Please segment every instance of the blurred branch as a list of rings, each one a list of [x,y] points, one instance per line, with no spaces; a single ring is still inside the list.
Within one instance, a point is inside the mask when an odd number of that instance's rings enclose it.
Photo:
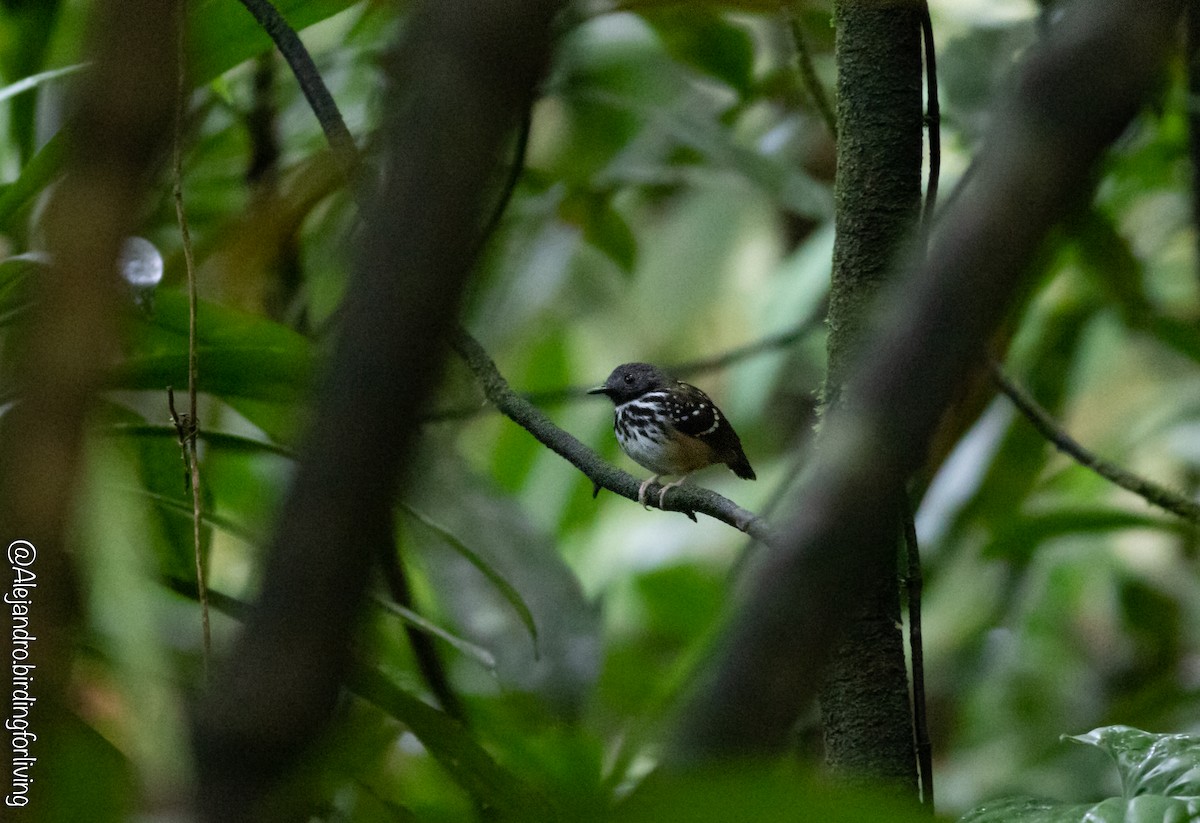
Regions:
[[[1096,455],[1073,438],[1021,387],[1006,375],[998,363],[991,362],[991,371],[995,383],[1042,436],[1057,449],[1110,482],[1141,497],[1149,503],[1194,524],[1200,524],[1200,505],[1183,495],[1127,470]]]
[[[775,546],[761,555],[749,587],[684,709],[664,760],[676,764],[780,751],[787,743],[796,719],[816,694],[828,657],[844,625],[859,611],[868,582],[895,557],[895,489],[923,462],[934,427],[973,366],[983,360],[984,348],[1022,283],[1029,263],[1052,230],[1090,188],[1094,164],[1135,115],[1174,45],[1184,0],[1094,0],[1068,6],[1061,21],[1025,56],[1014,86],[999,104],[974,177],[972,197],[960,199],[943,219],[924,262],[910,261],[901,287],[883,296],[889,311],[879,314],[848,377],[849,402],[830,413],[821,432],[817,457],[788,529]]]
[[[337,105],[311,57],[296,33],[268,0],[242,0],[243,4],[265,28],[296,78],[321,126],[346,181],[352,183],[352,176],[360,161],[360,155]],[[456,719],[465,722],[466,714],[461,701],[454,692],[437,650],[429,636],[406,624],[405,631],[421,674],[441,706]],[[386,528],[387,540],[380,540],[375,548],[385,582],[396,603],[409,610],[414,607],[406,573],[393,537],[394,527]],[[530,107],[526,105],[519,130],[518,145],[522,157],[528,136]],[[504,190],[501,208],[515,187],[520,170],[518,166]],[[360,194],[358,200],[360,211],[366,211],[367,204]],[[343,304],[329,320],[341,319]],[[472,257],[477,255],[484,242],[481,238]],[[500,218],[497,210],[495,220]]]
[[[77,513],[77,488],[83,460],[84,427],[93,399],[117,353],[119,295],[116,265],[122,241],[133,233],[149,184],[159,170],[169,144],[174,80],[175,18],[172,5],[157,0],[99,0],[88,5],[85,52],[92,65],[73,90],[62,140],[66,147],[65,174],[52,188],[41,220],[52,271],[36,279],[29,314],[5,343],[19,344],[20,357],[10,357],[6,389],[19,398],[0,419],[0,545],[30,546],[36,553],[25,567],[36,575],[36,605],[30,609],[29,633],[36,636],[37,700],[31,727],[37,725],[39,751],[63,751],[65,744],[55,733],[74,715],[63,700],[77,646],[74,633],[81,612],[68,533]],[[76,779],[70,769],[38,771],[30,807],[48,809],[66,794],[62,784]]]
[[[667,366],[666,371],[674,377],[681,378],[722,370],[752,357],[785,348],[795,343],[820,326],[823,321],[826,303],[822,300],[810,317],[790,328],[713,356]],[[596,384],[588,384],[524,393],[519,396],[529,403],[540,406],[556,405],[583,400],[594,400],[594,395],[589,396],[588,391]],[[476,403],[469,405],[456,406],[432,412],[424,417],[424,422],[436,423],[467,419],[486,412],[501,411],[494,405]]]
[[[427,1],[414,5],[401,35],[405,47],[386,65],[389,76],[384,108],[383,175],[357,241],[359,261],[350,284],[337,340],[319,385],[312,420],[263,570],[261,592],[242,633],[201,703],[193,730],[203,816],[215,821],[252,819],[257,804],[299,758],[329,718],[351,664],[353,641],[377,546],[391,540],[391,511],[418,431],[417,418],[441,376],[446,331],[453,326],[463,285],[471,269],[485,193],[494,175],[497,153],[528,105],[549,55],[551,22],[560,4],[552,0],[501,0],[467,4]],[[329,139],[348,158],[350,146],[335,132]],[[333,113],[318,111],[324,126]],[[323,86],[305,92],[320,97]],[[271,34],[288,42],[287,31]]]
[[[597,488],[605,488],[631,500],[638,500],[639,480],[605,461],[575,437],[558,427],[542,412],[511,389],[486,351],[469,333],[460,329],[453,339],[452,345],[478,379],[488,399],[504,414],[531,434],[540,442],[570,462],[591,479]],[[688,514],[701,513],[717,519],[766,543],[775,541],[768,522],[710,490],[692,486],[678,486],[667,497],[663,510]],[[653,491],[647,496],[656,499]]]

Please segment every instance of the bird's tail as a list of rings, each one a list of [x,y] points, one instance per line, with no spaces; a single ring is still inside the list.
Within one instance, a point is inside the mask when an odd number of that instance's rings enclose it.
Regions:
[[[739,453],[731,460],[726,463],[730,469],[740,478],[750,480],[755,480],[756,476],[745,455],[739,449]]]

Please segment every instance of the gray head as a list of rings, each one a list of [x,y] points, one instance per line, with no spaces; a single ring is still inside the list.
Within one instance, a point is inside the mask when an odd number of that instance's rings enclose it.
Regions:
[[[655,366],[644,363],[627,363],[616,367],[602,386],[589,390],[588,394],[605,394],[617,405],[630,401],[649,392],[666,388],[674,382],[669,376]]]

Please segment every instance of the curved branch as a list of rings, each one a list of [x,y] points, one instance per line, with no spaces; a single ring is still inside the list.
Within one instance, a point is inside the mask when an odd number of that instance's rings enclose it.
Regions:
[[[486,396],[500,411],[535,437],[540,442],[575,466],[594,482],[597,488],[605,488],[631,500],[638,500],[639,480],[605,461],[579,440],[557,426],[541,411],[511,389],[482,345],[465,330],[460,327],[452,337],[452,345],[480,382]],[[766,520],[710,490],[692,486],[676,487],[667,495],[663,510],[687,514],[700,513],[721,521],[767,544],[775,543],[775,535]],[[657,499],[652,491],[647,497]]]
[[[994,382],[1042,436],[1058,449],[1108,481],[1141,497],[1150,504],[1193,523],[1200,523],[1200,505],[1181,494],[1140,476],[1093,453],[1073,438],[1021,387],[1005,374],[1000,365],[993,361],[990,365]]]

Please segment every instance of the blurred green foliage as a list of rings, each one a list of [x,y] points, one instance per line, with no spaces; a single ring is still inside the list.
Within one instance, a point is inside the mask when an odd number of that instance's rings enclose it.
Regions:
[[[430,709],[395,615],[371,605],[363,627],[364,665],[323,744],[280,794],[279,808],[312,820],[464,820],[484,809],[499,819],[900,820],[906,815],[856,791],[832,792],[775,765],[685,780],[651,777],[661,733],[717,625],[747,545],[724,525],[648,511],[592,489],[585,477],[486,407],[465,368],[451,362],[437,409],[456,412],[426,424],[396,534],[424,615],[494,656],[494,666],[441,646],[472,715],[468,730]],[[623,11],[582,6],[568,19],[534,113],[524,175],[482,259],[463,317],[521,391],[595,385],[624,360],[685,364],[737,424],[760,480],[749,485],[716,468],[694,479],[762,512],[803,470],[824,361],[822,326],[809,323],[796,340],[716,368],[694,363],[805,323],[826,292],[831,244],[833,144],[795,69],[795,42],[773,5],[638,3]],[[1081,805],[1121,794],[1103,762],[1058,735],[1118,723],[1161,731],[1195,731],[1200,702],[1200,609],[1195,532],[1057,455],[1002,399],[992,400],[940,467],[917,515],[926,566],[925,659],[940,810],[955,815],[998,795],[1042,795]],[[318,126],[280,61],[270,90],[281,159],[272,176],[248,184],[254,62],[270,45],[238,2],[202,0],[191,7],[193,80],[184,183],[200,270],[200,360],[204,549],[215,593],[217,648],[236,631],[236,601],[252,599],[263,546],[289,477],[314,372],[328,349],[330,321],[354,258],[356,209],[337,181]],[[200,681],[200,616],[185,591],[194,583],[189,496],[165,394],[186,385],[187,305],[169,180],[163,178],[141,228],[167,258],[166,278],[148,309],[129,301],[124,348],[95,414],[76,537],[87,610],[73,693],[77,714],[53,751],[40,751],[36,777],[61,788],[44,819],[119,819],[181,793],[189,780],[184,707]],[[1189,204],[1184,66],[1176,62],[1156,106],[1141,117],[1106,163],[1095,200],[1050,245],[1014,318],[1008,369],[1081,440],[1103,455],[1192,494],[1200,480],[1200,292]],[[48,78],[0,103],[0,397],[20,345],[30,281],[39,276],[40,205],[63,165],[58,128],[71,76]],[[944,180],[959,177],[982,138],[997,89],[1039,32],[1033,3],[932,3],[942,72]],[[358,140],[370,153],[379,116],[377,65],[404,21],[406,3],[298,0],[276,4],[297,25]],[[33,75],[79,63],[86,2],[0,3],[0,91]],[[619,462],[608,403],[573,398],[549,408],[557,423]],[[799,26],[825,89],[833,90],[833,33],[827,1],[800,11]]]

